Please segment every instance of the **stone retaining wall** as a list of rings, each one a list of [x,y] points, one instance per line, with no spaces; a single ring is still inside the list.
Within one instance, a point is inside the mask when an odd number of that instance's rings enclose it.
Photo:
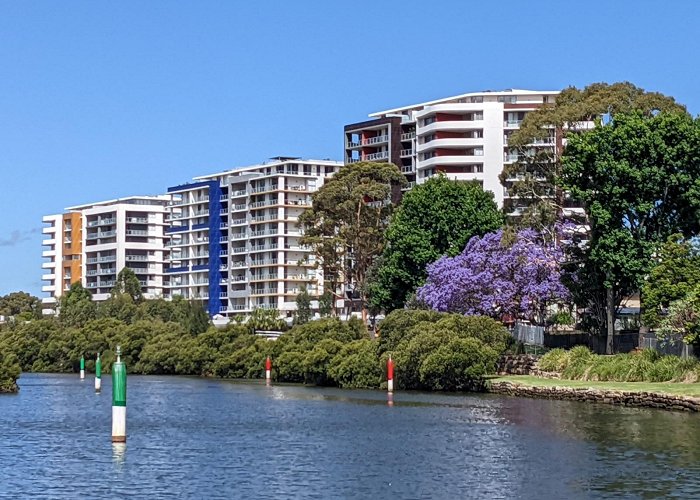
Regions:
[[[500,357],[497,366],[497,375],[530,375],[545,378],[560,378],[559,373],[541,371],[537,366],[539,357],[534,355],[521,354],[517,355],[504,355]]]
[[[606,390],[587,388],[551,387],[534,387],[505,381],[501,382],[489,382],[487,392],[515,396],[602,403],[635,407],[648,407],[668,410],[700,412],[700,398],[677,396],[656,393]]]

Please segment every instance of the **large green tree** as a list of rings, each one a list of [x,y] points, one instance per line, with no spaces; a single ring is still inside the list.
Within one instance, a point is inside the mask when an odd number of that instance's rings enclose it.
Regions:
[[[685,112],[685,107],[677,103],[673,98],[657,92],[648,92],[628,82],[612,83],[595,83],[581,89],[572,86],[565,89],[557,96],[555,104],[546,104],[534,111],[527,113],[518,130],[508,137],[508,146],[517,158],[516,162],[506,165],[501,175],[501,181],[513,198],[507,201],[504,207],[506,214],[518,207],[522,214],[510,222],[519,227],[533,227],[541,230],[550,226],[560,218],[569,204],[577,205],[560,186],[562,145],[568,137],[590,128],[591,124],[600,123],[600,117],[605,114],[639,112],[646,117],[658,112]]]
[[[498,229],[503,225],[503,217],[496,204],[492,192],[486,192],[476,183],[451,180],[443,175],[439,175],[416,187],[406,194],[394,214],[385,234],[387,243],[370,284],[370,301],[373,308],[386,311],[404,307],[407,300],[426,279],[426,265],[445,255],[454,256],[463,250],[467,242],[474,236],[480,236]]]
[[[304,232],[302,243],[311,247],[317,257],[319,266],[324,270],[324,277],[330,285],[330,290],[336,292],[341,277],[345,284],[358,292],[362,305],[364,319],[366,315],[368,272],[374,261],[382,252],[385,241],[384,234],[393,210],[392,193],[406,184],[405,178],[396,165],[389,163],[358,162],[345,166],[312,195],[312,207],[299,216],[299,223]]]
[[[37,319],[41,317],[41,301],[40,299],[25,292],[12,292],[4,296],[0,297],[0,315],[7,316],[15,316],[22,315],[23,318],[30,319]]]
[[[97,318],[97,307],[96,303],[92,301],[92,296],[89,290],[83,287],[80,282],[75,282],[65,294],[61,296],[59,304],[59,318],[62,323],[69,326],[81,326],[85,324],[89,321]]]
[[[692,290],[700,284],[700,250],[695,242],[684,239],[681,234],[674,234],[669,237],[665,243],[660,246],[653,259],[653,266],[649,275],[642,286],[643,316],[644,324],[653,327],[659,326],[663,310],[667,309],[673,301],[685,298]]]
[[[663,113],[650,117],[640,113],[614,115],[612,123],[606,126],[598,126],[584,134],[570,136],[563,160],[563,186],[583,203],[590,226],[587,245],[569,247],[577,273],[571,289],[577,304],[588,309],[594,327],[604,333],[607,324],[608,352],[612,351],[614,314],[622,299],[639,290],[650,270],[654,250],[672,234],[679,233],[688,238],[697,235],[700,228],[700,123],[684,113]]]
[[[112,291],[112,296],[116,296],[120,294],[125,294],[130,296],[133,302],[137,303],[143,301],[143,296],[141,288],[141,284],[138,278],[132,269],[125,267],[118,273],[115,285]]]

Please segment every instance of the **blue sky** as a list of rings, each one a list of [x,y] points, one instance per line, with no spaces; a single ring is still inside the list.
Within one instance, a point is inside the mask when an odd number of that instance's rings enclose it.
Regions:
[[[472,91],[511,88],[560,89],[569,85],[584,86],[592,82],[628,80],[644,88],[672,95],[695,115],[699,113],[698,72],[700,1],[678,1],[664,5],[650,1],[522,2],[508,1],[293,1],[134,1],[106,2],[0,1],[0,210],[0,295],[20,289],[41,296],[41,216],[60,212],[67,206],[135,194],[157,194],[192,177],[265,160],[278,155],[342,159],[342,125],[365,119],[370,112]]]

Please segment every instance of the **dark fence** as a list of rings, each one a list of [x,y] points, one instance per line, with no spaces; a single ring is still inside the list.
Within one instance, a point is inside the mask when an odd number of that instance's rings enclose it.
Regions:
[[[586,346],[592,351],[599,354],[606,354],[606,337],[579,331],[548,331],[544,327],[517,323],[512,328],[511,333],[514,338],[525,346],[525,352],[534,348],[561,348],[568,349],[580,345]],[[684,343],[680,334],[674,335],[664,341],[659,340],[654,332],[640,333],[636,330],[623,330],[616,333],[613,338],[613,353],[627,353],[637,349],[652,348],[665,355],[673,355],[687,358],[700,355],[700,348],[697,353],[692,346]]]

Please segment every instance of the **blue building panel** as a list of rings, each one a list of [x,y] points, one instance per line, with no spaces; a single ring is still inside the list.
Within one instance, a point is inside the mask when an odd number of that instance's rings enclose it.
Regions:
[[[219,291],[221,276],[220,265],[221,239],[221,195],[222,191],[218,181],[209,181],[209,275],[209,292],[208,311],[210,316],[218,315],[220,307]]]

